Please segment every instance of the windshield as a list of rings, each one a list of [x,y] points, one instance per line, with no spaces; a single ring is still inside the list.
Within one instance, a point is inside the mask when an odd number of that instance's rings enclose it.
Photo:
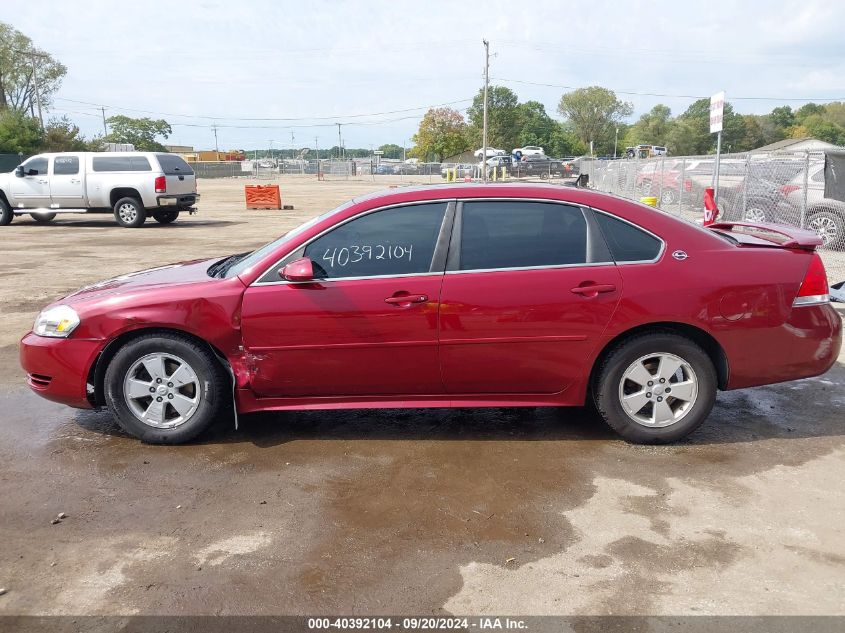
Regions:
[[[222,276],[226,278],[237,276],[249,268],[282,245],[287,241],[302,233],[323,220],[346,209],[354,203],[354,200],[349,200],[341,205],[312,219],[293,229],[279,238],[267,244],[239,259],[232,265],[226,268],[225,272]]]

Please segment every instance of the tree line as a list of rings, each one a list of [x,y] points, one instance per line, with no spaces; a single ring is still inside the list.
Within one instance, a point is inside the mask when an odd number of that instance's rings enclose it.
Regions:
[[[496,85],[488,87],[488,146],[508,151],[525,145],[541,145],[549,156],[574,156],[592,153],[599,156],[622,155],[625,147],[646,144],[667,146],[672,155],[695,155],[715,152],[715,136],[709,133],[709,99],[698,99],[676,117],[668,106],[659,103],[632,123],[625,122],[633,113],[633,104],[620,100],[612,90],[595,85],[564,93],[557,104],[558,119],[552,117],[540,101],[520,101],[514,90]],[[42,111],[49,109],[68,69],[45,51],[35,48],[30,38],[7,24],[0,22],[0,153],[35,153],[43,151],[97,151],[107,142],[128,143],[143,151],[165,151],[162,142],[173,132],[165,119],[135,118],[119,115],[107,118],[108,134],[86,138],[68,116],[51,117],[42,125],[38,115],[38,102]],[[728,152],[744,152],[786,138],[812,137],[838,145],[845,145],[845,102],[808,103],[795,110],[784,104],[763,115],[737,113],[729,102],[724,105],[723,149]],[[409,156],[425,161],[438,161],[482,146],[483,125],[483,90],[479,90],[465,114],[447,107],[430,108],[420,122],[412,149],[389,143],[380,147],[385,158],[398,159]],[[321,156],[368,157],[373,151],[363,148],[345,149],[336,147],[321,151]],[[277,150],[273,154],[287,155],[288,151]],[[288,150],[292,158],[299,150]]]

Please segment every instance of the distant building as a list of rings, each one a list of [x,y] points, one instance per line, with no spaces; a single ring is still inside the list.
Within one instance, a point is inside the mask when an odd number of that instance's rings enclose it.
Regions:
[[[171,153],[194,153],[194,147],[185,145],[164,145],[166,150]]]
[[[782,151],[790,152],[815,151],[821,151],[836,148],[839,146],[813,138],[791,138],[775,142],[753,150],[752,153],[766,153]]]

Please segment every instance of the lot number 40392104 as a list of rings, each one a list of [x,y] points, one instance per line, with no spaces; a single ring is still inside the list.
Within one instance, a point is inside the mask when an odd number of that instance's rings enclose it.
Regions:
[[[352,245],[341,247],[330,247],[326,249],[321,259],[329,264],[329,268],[343,267],[351,263],[356,263],[365,260],[403,260],[412,261],[413,245],[371,244],[373,245]]]

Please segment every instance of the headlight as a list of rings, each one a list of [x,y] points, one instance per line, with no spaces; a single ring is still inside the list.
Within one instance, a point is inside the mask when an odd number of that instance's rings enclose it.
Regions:
[[[36,335],[48,337],[61,338],[66,338],[80,324],[80,319],[76,311],[69,307],[64,305],[60,305],[41,312],[36,319],[33,327],[33,331]]]

